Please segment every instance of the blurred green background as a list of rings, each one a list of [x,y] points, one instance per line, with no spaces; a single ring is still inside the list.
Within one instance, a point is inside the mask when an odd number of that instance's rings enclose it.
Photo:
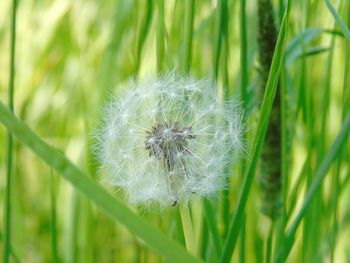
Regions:
[[[98,180],[98,164],[91,152],[92,131],[97,128],[103,106],[114,95],[122,95],[122,84],[131,77],[136,78],[174,70],[181,71],[186,63],[185,23],[186,1],[132,1],[60,0],[48,1],[18,1],[17,20],[15,94],[15,111],[17,116],[24,121],[47,142],[56,147],[83,170]],[[350,75],[349,59],[350,45],[340,31],[323,0],[294,0],[289,21],[289,29],[283,73],[287,96],[288,158],[288,190],[286,206],[293,217],[301,203],[310,181],[339,129],[344,115],[349,111]],[[67,183],[25,147],[15,142],[12,202],[12,245],[15,256],[13,262],[89,262],[163,262],[162,258],[148,249],[120,225],[101,213]],[[333,262],[350,262],[350,229],[349,146],[332,167],[320,191],[316,210],[298,231],[296,243],[287,262]],[[227,1],[227,14],[223,23],[219,24],[220,12],[217,1],[196,0],[194,9],[191,72],[197,78],[210,76],[217,79],[220,87],[219,93],[239,98],[241,82],[241,42],[242,32],[240,0]],[[256,93],[257,85],[257,28],[256,1],[247,1],[246,12],[247,30],[248,114],[246,146],[249,152],[257,122],[258,105]],[[255,181],[248,201],[243,252],[246,262],[263,262],[265,241],[271,221],[259,212],[259,187]],[[8,98],[11,0],[0,1],[0,99],[7,104]],[[141,214],[175,240],[184,243],[180,219],[177,209],[170,209]],[[6,129],[0,125],[0,223],[3,227],[6,164]],[[242,175],[238,166],[233,172],[230,195],[231,212],[235,206]],[[346,24],[350,25],[350,2],[346,1],[332,1]],[[284,1],[275,1],[275,21],[279,26]],[[203,253],[211,263],[212,246],[208,241]],[[218,36],[224,27],[228,29],[221,39],[218,63]],[[243,256],[236,250],[233,261],[238,263]],[[51,241],[53,230],[57,235],[57,245]],[[219,222],[219,230],[224,231],[225,226]],[[0,255],[3,249],[2,237],[0,243]],[[300,35],[304,31],[304,46]],[[193,214],[200,213],[200,208],[194,210]],[[55,217],[55,231],[51,226]],[[216,217],[221,217],[218,208]],[[209,240],[208,233],[203,239]]]

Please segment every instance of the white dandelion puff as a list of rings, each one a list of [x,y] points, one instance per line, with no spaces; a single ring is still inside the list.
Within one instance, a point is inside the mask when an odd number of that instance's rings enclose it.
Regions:
[[[216,88],[211,80],[198,80],[174,74],[170,74],[153,79],[147,79],[136,83],[132,81],[127,85],[125,96],[109,104],[105,111],[103,124],[97,135],[98,142],[97,149],[97,154],[109,184],[122,188],[128,200],[133,204],[147,206],[154,204],[161,206],[175,205],[180,202],[188,203],[193,196],[209,197],[226,187],[226,181],[224,170],[227,165],[231,165],[233,159],[237,152],[242,150],[242,116],[238,106],[231,102],[221,102],[216,93]]]

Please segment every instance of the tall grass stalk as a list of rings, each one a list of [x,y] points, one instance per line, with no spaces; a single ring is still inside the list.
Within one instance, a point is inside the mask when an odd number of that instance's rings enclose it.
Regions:
[[[288,20],[289,16],[290,6],[289,1],[282,22],[280,29],[269,75],[261,108],[260,117],[256,134],[254,139],[253,146],[249,156],[249,160],[239,198],[238,203],[231,221],[229,231],[226,239],[224,243],[224,247],[220,262],[223,263],[229,262],[236,244],[237,239],[242,223],[246,204],[253,180],[258,159],[260,155],[267,129],[270,114],[277,87],[280,71],[283,60],[283,55],[286,38]]]
[[[163,68],[163,64],[165,48],[165,32],[164,11],[164,0],[157,0],[158,14],[157,28],[156,43],[156,50],[157,68],[157,72],[158,74],[162,72]]]
[[[227,42],[228,28],[228,11],[227,0],[220,0],[217,5],[215,14],[216,16],[216,33],[214,54],[213,67],[213,79],[216,83],[219,81],[218,77],[220,66],[220,60],[222,60],[222,64],[226,66],[222,67],[223,89],[224,98],[228,99],[229,90],[228,81],[226,77],[227,73],[227,53],[226,57],[223,50],[224,48],[223,42]],[[229,189],[224,189],[222,196],[222,212],[221,219],[223,223],[225,234],[228,227],[229,213],[229,206],[230,208],[229,199]],[[224,172],[228,175],[232,172],[229,166]],[[215,226],[208,228],[212,231]],[[212,235],[216,235],[213,232]],[[218,244],[216,243],[216,249]],[[208,206],[205,206],[206,209]]]
[[[222,239],[218,229],[217,226],[215,215],[215,211],[212,205],[209,200],[204,200],[204,208],[205,218],[211,234],[211,238],[212,238],[215,251],[217,259],[219,258],[221,253],[222,247]]]
[[[214,57],[214,80],[217,80],[219,71],[220,58],[221,54],[223,38],[227,38],[227,22],[228,24],[227,0],[219,0],[217,6],[217,26],[216,30],[217,35],[215,44]]]
[[[10,130],[8,134],[7,155],[7,164],[6,183],[7,181],[5,197],[4,216],[4,241],[3,262],[7,263],[10,261],[11,248],[11,231],[12,227],[11,220],[11,206],[12,208],[11,199],[13,175],[13,141],[12,136]],[[9,98],[9,109],[14,113],[14,99],[15,65],[15,59],[16,37],[17,10],[17,0],[12,0],[11,17],[10,42],[10,60],[9,69],[10,67],[9,76],[8,94]]]
[[[270,263],[272,258],[273,244],[274,235],[275,223],[276,222],[272,221],[271,224],[269,233],[267,238],[266,245],[265,259],[265,263]]]
[[[57,228],[56,207],[56,198],[55,181],[52,169],[50,169],[50,199],[51,205],[50,203],[51,211],[51,216],[50,214],[51,220],[51,246],[52,262],[56,263],[59,262],[58,253],[58,247],[57,232]]]
[[[247,103],[247,99],[248,77],[248,50],[247,29],[246,7],[246,0],[241,0],[240,3],[240,10],[241,14],[240,19],[240,26],[241,24],[240,31],[240,62],[241,70],[240,68],[241,78],[241,85],[240,94],[241,100],[243,107],[245,113],[246,111]]]
[[[186,0],[185,6],[184,35],[184,54],[182,64],[182,68],[183,72],[187,73],[190,71],[192,58],[192,48],[193,28],[194,19],[195,1],[193,0]]]
[[[240,71],[241,81],[240,96],[244,117],[244,123],[246,123],[248,111],[247,110],[247,106],[248,100],[247,96],[248,92],[248,51],[247,28],[246,5],[246,0],[241,0],[240,3],[240,60],[240,64],[241,68]],[[244,219],[242,225],[240,244],[240,251],[239,258],[240,262],[245,263],[245,248],[246,236],[245,238],[246,233],[245,228],[246,230],[246,224]],[[246,160],[242,157],[241,166],[241,171],[242,177],[245,173],[246,165]],[[246,141],[246,135],[244,135],[243,141]]]

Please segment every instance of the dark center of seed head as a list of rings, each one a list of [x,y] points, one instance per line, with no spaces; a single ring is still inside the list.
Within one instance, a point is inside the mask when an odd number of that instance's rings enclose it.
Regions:
[[[158,159],[163,159],[168,172],[172,172],[177,159],[183,154],[190,154],[188,147],[188,141],[191,139],[196,138],[192,131],[192,126],[185,127],[181,127],[177,122],[166,122],[164,123],[158,123],[157,125],[153,126],[151,130],[146,132],[145,149],[149,152],[149,156],[153,156]]]

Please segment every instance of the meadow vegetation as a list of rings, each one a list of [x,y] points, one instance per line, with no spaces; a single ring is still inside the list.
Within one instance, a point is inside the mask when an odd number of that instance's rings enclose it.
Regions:
[[[0,256],[6,262],[188,262],[350,262],[350,144],[350,0],[297,0],[291,1],[247,0],[141,0],[104,0],[39,0],[5,0],[0,3]],[[238,102],[244,113],[244,150],[224,172],[229,186],[210,199],[195,199],[187,206],[175,205],[160,209],[145,210],[129,204],[118,189],[101,182],[103,175],[94,148],[97,139],[93,135],[100,126],[105,105],[126,93],[126,84],[132,77],[137,81],[169,72],[190,75],[195,79],[210,79],[217,82],[217,93],[220,99]],[[261,30],[271,30],[273,46],[266,44]],[[274,22],[266,24],[261,16],[270,10]],[[273,121],[276,129],[268,128]],[[258,8],[270,4],[273,8]]]

